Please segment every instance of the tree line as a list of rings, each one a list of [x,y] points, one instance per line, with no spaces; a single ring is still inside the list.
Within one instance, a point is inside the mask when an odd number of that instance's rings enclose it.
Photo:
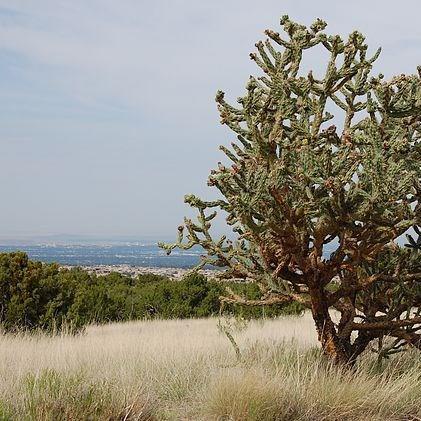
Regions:
[[[260,299],[260,292],[256,284],[208,281],[203,275],[195,273],[189,274],[179,281],[175,281],[163,276],[148,274],[133,278],[117,273],[101,276],[91,274],[80,268],[64,269],[55,263],[48,264],[30,260],[25,252],[0,253],[0,323],[3,330],[8,331],[41,329],[49,331],[59,330],[64,327],[77,330],[90,323],[103,323],[150,318],[184,318],[207,317],[224,313],[246,318],[273,317],[281,314],[301,312],[301,307],[294,304],[282,309],[276,306],[268,308],[247,307],[238,305],[227,305],[222,308],[219,297],[224,294],[226,286],[250,299]]]

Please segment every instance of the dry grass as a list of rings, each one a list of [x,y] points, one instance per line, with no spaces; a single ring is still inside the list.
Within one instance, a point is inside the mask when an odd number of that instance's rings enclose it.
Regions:
[[[408,353],[398,357],[381,370],[375,367],[368,356],[355,372],[341,372],[320,360],[313,325],[308,315],[303,317],[251,322],[246,326],[232,324],[231,331],[241,351],[242,358],[239,362],[228,338],[217,329],[217,319],[154,321],[145,321],[89,327],[84,334],[74,337],[67,335],[48,337],[41,334],[8,335],[0,337],[0,419],[38,420],[165,420],[398,420],[421,419],[421,362],[417,354]]]

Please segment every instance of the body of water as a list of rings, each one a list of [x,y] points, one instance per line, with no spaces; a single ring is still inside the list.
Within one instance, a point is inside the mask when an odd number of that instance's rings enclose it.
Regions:
[[[0,245],[0,252],[9,252],[19,250],[26,252],[31,259],[46,262],[57,262],[61,264],[70,265],[92,266],[99,265],[127,265],[143,267],[182,268],[190,268],[199,263],[201,255],[206,253],[202,249],[198,247],[185,251],[176,249],[168,256],[165,251],[159,248],[156,243],[126,242],[105,243],[101,244],[88,243],[84,244],[68,243],[53,243],[7,244]],[[325,250],[324,257],[328,258],[331,252],[337,247],[333,244]]]
[[[182,251],[176,250],[169,256],[155,244],[127,243],[129,244],[107,245],[58,245],[54,244],[20,245],[0,245],[0,252],[9,252],[19,250],[26,252],[31,259],[46,262],[56,262],[69,265],[117,265],[126,264],[134,266],[153,267],[171,267],[186,268],[191,267],[197,264],[203,251],[197,250]]]

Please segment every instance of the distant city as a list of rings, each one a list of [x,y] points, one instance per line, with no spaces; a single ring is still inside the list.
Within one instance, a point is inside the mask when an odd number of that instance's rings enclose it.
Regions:
[[[47,262],[57,262],[64,265],[81,266],[112,265],[125,265],[145,267],[158,267],[187,268],[196,265],[200,259],[201,251],[198,249],[187,251],[180,251],[176,250],[169,256],[154,243],[129,242],[121,243],[113,241],[96,244],[92,243],[85,244],[81,243],[65,244],[61,242],[37,243],[4,243],[0,245],[0,251],[7,252],[18,250],[25,251],[31,259]]]
[[[0,252],[9,252],[19,250],[26,252],[31,259],[49,263],[56,262],[62,265],[77,266],[98,267],[95,271],[100,273],[111,271],[111,266],[116,270],[129,274],[131,266],[133,274],[144,269],[149,272],[154,272],[152,268],[185,269],[193,267],[199,263],[201,255],[205,253],[199,246],[186,251],[176,249],[169,255],[157,245],[158,241],[172,242],[174,238],[161,238],[145,237],[140,240],[133,237],[115,237],[111,238],[64,235],[54,235],[50,236],[32,236],[12,238],[0,237]],[[325,253],[327,255],[333,251],[335,247],[333,243]],[[177,271],[172,271],[170,275],[176,276]]]

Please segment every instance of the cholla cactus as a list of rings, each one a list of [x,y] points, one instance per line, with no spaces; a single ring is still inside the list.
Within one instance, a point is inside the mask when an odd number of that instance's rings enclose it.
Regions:
[[[393,350],[409,344],[420,349],[421,263],[418,248],[400,248],[397,240],[413,226],[420,223],[421,163],[420,135],[421,107],[421,80],[419,75],[399,75],[386,82],[382,75],[371,77],[369,72],[381,49],[369,57],[363,34],[352,32],[346,41],[339,36],[327,36],[323,31],[327,24],[318,19],[308,28],[283,16],[280,22],[287,36],[266,30],[267,40],[256,44],[257,52],[249,55],[263,71],[263,76],[249,78],[245,96],[238,99],[239,107],[228,105],[221,90],[216,95],[221,121],[238,135],[230,149],[220,146],[233,165],[227,166],[220,164],[210,174],[208,184],[217,188],[223,196],[221,200],[205,201],[188,194],[184,200],[198,211],[197,222],[187,218],[180,228],[177,244],[162,245],[169,253],[176,247],[188,249],[199,244],[208,253],[200,265],[209,264],[226,268],[220,276],[257,282],[262,291],[262,300],[249,300],[231,293],[221,300],[249,305],[281,304],[296,301],[311,309],[320,342],[325,353],[337,363],[353,363],[372,341],[390,338]],[[315,46],[326,50],[329,58],[323,75],[301,72],[301,64],[307,50]],[[224,237],[215,239],[210,231],[217,207],[227,213],[227,222],[238,237],[233,243]],[[332,320],[329,309],[336,309],[340,314],[339,324]]]

